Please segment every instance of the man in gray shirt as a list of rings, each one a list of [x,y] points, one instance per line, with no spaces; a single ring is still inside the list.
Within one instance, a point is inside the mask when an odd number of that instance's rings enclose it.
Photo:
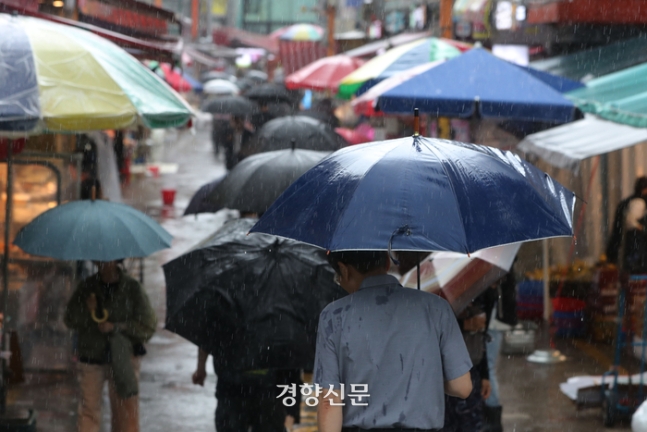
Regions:
[[[351,294],[328,305],[320,314],[314,375],[314,382],[320,386],[318,418],[320,432],[358,432],[362,430],[434,430],[443,428],[444,416],[444,394],[464,398],[470,394],[472,387],[469,371],[472,365],[453,311],[447,302],[436,295],[402,287],[396,278],[387,274],[390,263],[387,253],[367,251],[330,252],[328,256],[340,285]]]

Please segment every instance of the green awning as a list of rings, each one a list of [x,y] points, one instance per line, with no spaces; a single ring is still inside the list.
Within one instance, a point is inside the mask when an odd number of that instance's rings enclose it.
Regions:
[[[647,37],[640,37],[621,41],[600,47],[593,48],[567,55],[531,62],[530,67],[546,72],[579,81],[596,78],[647,62]]]
[[[587,82],[586,87],[565,94],[570,99],[584,112],[595,114],[604,119],[619,123],[636,127],[647,128],[647,63],[601,77]]]

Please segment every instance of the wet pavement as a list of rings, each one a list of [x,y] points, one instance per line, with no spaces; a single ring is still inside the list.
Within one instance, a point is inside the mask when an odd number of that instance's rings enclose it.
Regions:
[[[174,237],[173,246],[146,259],[144,286],[159,317],[159,330],[147,346],[148,352],[142,364],[140,396],[141,431],[214,431],[213,419],[216,402],[214,394],[216,380],[210,365],[208,378],[203,388],[191,385],[191,376],[195,367],[197,352],[195,346],[175,335],[164,330],[165,294],[164,279],[161,265],[178,256],[218,228],[233,213],[224,211],[213,215],[181,217],[182,212],[192,195],[200,186],[213,180],[225,172],[222,161],[214,157],[207,129],[198,127],[195,136],[187,131],[177,134],[171,132],[163,155],[164,161],[179,164],[178,173],[162,175],[158,178],[143,176],[134,177],[125,194],[126,201],[157,219]],[[590,432],[603,431],[600,410],[576,411],[575,406],[559,392],[558,384],[575,375],[600,374],[608,369],[609,350],[593,347],[584,342],[558,341],[558,346],[570,359],[566,362],[551,366],[528,363],[523,356],[502,356],[499,369],[505,431],[555,431]],[[38,413],[38,431],[59,432],[75,430],[77,393],[73,373],[28,375],[26,383],[11,389],[10,404],[35,408]],[[170,187],[177,189],[175,205],[172,209],[161,206],[161,188]],[[316,430],[314,412],[306,411],[297,430],[310,432]],[[106,396],[104,403],[104,431],[109,431],[109,410]],[[630,430],[625,423],[613,430]]]

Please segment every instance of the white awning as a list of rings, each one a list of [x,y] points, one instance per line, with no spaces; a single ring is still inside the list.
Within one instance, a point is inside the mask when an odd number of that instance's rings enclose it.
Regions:
[[[622,149],[647,141],[647,128],[637,128],[608,121],[587,113],[584,119],[580,120],[527,136],[517,147],[521,151],[535,155],[556,167],[577,170],[581,161],[588,158]]]

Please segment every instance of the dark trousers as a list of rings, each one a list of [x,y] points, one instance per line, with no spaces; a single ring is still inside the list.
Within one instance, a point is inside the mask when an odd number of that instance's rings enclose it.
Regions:
[[[481,381],[480,374],[473,367],[470,372],[473,386],[472,393],[465,399],[448,396],[445,397],[445,420],[442,432],[480,432],[483,428],[483,400],[481,394]]]
[[[253,396],[219,398],[218,401],[215,416],[215,424],[217,432],[248,432],[248,428],[251,427],[251,432],[284,432],[285,411],[283,407],[280,399],[267,397],[263,398],[259,398]]]

